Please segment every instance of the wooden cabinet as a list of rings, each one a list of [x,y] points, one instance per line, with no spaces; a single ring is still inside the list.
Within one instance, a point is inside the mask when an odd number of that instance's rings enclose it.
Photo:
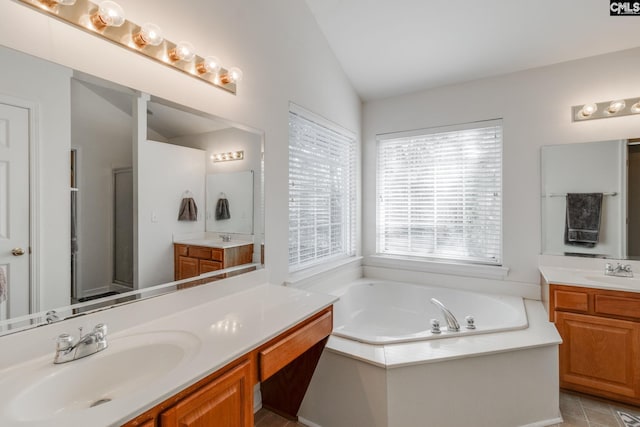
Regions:
[[[201,246],[178,244],[174,244],[174,280],[180,280],[198,276],[202,274],[230,267],[251,263],[253,259],[253,244],[249,244],[228,248],[216,248]]]
[[[253,427],[252,395],[253,389],[250,379],[251,374],[250,361],[246,360],[228,372],[213,380],[203,387],[182,400],[169,409],[160,414],[160,427]]]
[[[297,412],[303,399],[320,356],[333,327],[333,310],[331,306],[294,326],[214,373],[182,391],[123,425],[127,427],[253,427],[253,386],[261,381],[262,400],[263,406],[290,419],[297,420]]]
[[[565,286],[559,285],[550,285],[550,320],[554,321],[563,341],[560,347],[560,387],[633,404],[640,404],[640,294],[627,292]]]

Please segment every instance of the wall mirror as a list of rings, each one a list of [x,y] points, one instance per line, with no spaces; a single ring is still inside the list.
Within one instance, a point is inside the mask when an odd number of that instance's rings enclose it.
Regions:
[[[622,259],[640,259],[640,139],[630,139],[544,146],[541,150],[541,183],[542,253],[548,255],[559,255]],[[567,193],[602,193],[597,243],[571,241],[567,236]],[[599,214],[597,208],[583,208],[584,219]]]
[[[263,174],[264,143],[261,132],[149,95],[0,46],[0,166],[0,335],[76,314],[181,289],[185,283],[174,283],[174,242],[199,242],[224,249],[223,238],[239,245],[253,245],[251,261],[224,272],[213,280],[261,268],[264,253]],[[216,220],[215,211],[222,194],[227,196],[226,214]],[[215,162],[217,154],[242,152],[243,158]],[[198,283],[211,281],[200,277]]]

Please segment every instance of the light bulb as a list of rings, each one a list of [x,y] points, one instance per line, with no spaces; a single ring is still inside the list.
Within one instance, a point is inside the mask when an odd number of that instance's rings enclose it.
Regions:
[[[636,114],[640,113],[640,101],[638,101],[630,107],[630,111],[635,114]]]
[[[242,80],[243,76],[243,72],[237,67],[231,67],[224,75],[220,77],[220,80],[222,84],[236,83]]]
[[[588,117],[590,116],[597,111],[598,107],[597,108],[597,104],[593,103],[589,104],[585,104],[581,110],[580,109],[580,114],[584,117]]]
[[[171,49],[171,50],[168,54],[169,58],[173,61],[180,61],[180,60],[184,61],[189,62],[193,60],[195,56],[195,48],[191,43],[182,41],[178,43],[175,48]]]
[[[220,62],[218,58],[213,56],[208,56],[204,58],[203,62],[197,64],[196,68],[199,74],[212,73],[217,73],[220,68]]]
[[[163,38],[162,31],[157,25],[150,23],[146,23],[141,27],[139,32],[133,35],[133,40],[135,44],[142,48],[147,45],[156,46],[160,45],[164,39]]]
[[[96,29],[100,30],[106,27],[119,27],[125,22],[124,11],[121,6],[114,2],[109,0],[101,2],[98,9],[91,17],[91,21]]]
[[[616,101],[612,101],[606,111],[610,114],[615,114],[625,108],[626,104],[624,100],[614,100]]]

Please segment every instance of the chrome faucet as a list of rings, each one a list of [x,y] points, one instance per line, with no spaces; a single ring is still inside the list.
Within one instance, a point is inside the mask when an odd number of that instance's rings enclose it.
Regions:
[[[99,324],[94,327],[92,332],[82,336],[82,328],[80,328],[80,336],[78,342],[74,345],[74,337],[68,334],[61,334],[56,341],[56,351],[54,360],[54,364],[59,364],[68,362],[88,356],[106,349],[108,345],[107,338],[107,326],[104,324]]]
[[[229,234],[222,234],[218,236],[222,239],[223,242],[231,242],[232,236]]]
[[[632,269],[631,264],[623,265],[618,262],[615,268],[611,263],[605,263],[605,275],[611,276],[622,277],[633,277],[633,273]]]
[[[430,298],[430,302],[435,305],[441,310],[444,317],[447,323],[447,330],[456,332],[460,331],[460,326],[457,320],[450,310],[447,309],[442,302],[434,298]]]

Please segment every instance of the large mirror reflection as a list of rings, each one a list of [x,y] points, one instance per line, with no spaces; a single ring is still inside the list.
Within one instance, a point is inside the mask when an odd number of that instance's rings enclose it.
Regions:
[[[0,46],[0,182],[0,333],[10,331],[11,319],[29,319],[30,314],[52,310],[49,321],[80,310],[68,307],[74,303],[89,310],[91,302],[108,305],[128,296],[152,295],[154,287],[165,292],[181,287],[164,284],[224,270],[215,280],[257,269],[263,263],[264,243],[263,218],[263,139],[260,132],[233,125],[227,121]]]
[[[640,179],[640,139],[630,139],[544,146],[541,150],[541,164],[542,254],[622,259],[640,259]]]

